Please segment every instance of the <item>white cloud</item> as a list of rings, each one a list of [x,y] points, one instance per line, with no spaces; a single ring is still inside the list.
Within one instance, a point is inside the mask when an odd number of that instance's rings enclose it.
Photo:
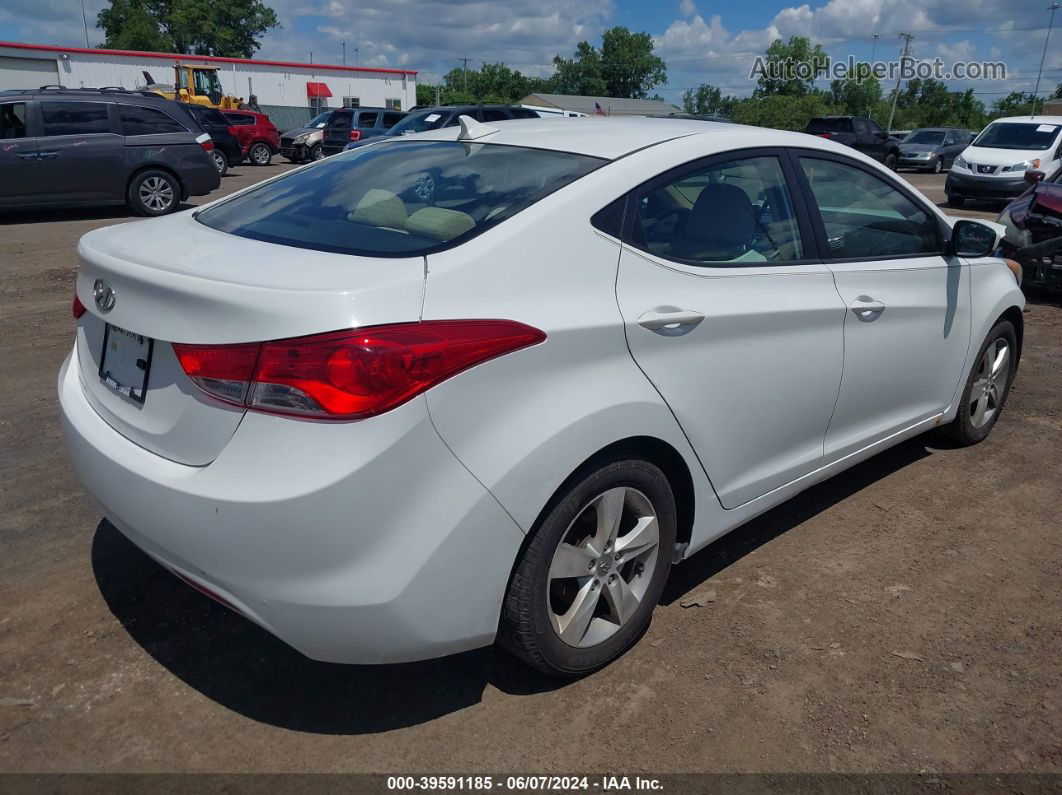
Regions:
[[[689,17],[695,14],[697,9],[693,0],[681,0],[679,7],[680,14],[685,17]]]

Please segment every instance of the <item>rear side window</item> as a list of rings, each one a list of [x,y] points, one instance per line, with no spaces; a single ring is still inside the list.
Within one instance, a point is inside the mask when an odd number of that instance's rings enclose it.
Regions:
[[[48,101],[40,103],[43,122],[43,134],[47,136],[80,135],[110,132],[109,105],[101,102],[55,102]]]
[[[125,136],[130,136],[187,132],[183,126],[159,109],[139,106],[125,105],[118,105],[122,127],[122,131]]]
[[[802,240],[784,173],[776,156],[761,156],[736,159],[683,170],[662,184],[636,195],[633,244],[660,257],[700,266],[748,266],[795,261],[804,259]]]
[[[0,139],[13,139],[26,137],[26,103],[7,103],[0,106]]]
[[[374,128],[380,115],[376,112],[363,112],[358,115],[357,126],[360,128]]]
[[[388,129],[403,119],[405,114],[389,112],[391,113],[384,113],[383,122],[383,127],[388,128]]]
[[[935,217],[908,198],[895,187],[859,168],[834,161],[801,155],[800,161],[809,183],[824,224],[832,258],[840,259],[883,259],[901,256],[941,253],[942,248],[938,224]]]
[[[601,159],[575,154],[500,145],[438,141],[397,141],[384,145],[364,147],[324,161],[309,169],[292,172],[197,213],[196,218],[207,226],[239,236],[301,248],[370,256],[410,256],[450,247],[500,223],[544,197],[605,164]]]
[[[806,128],[807,132],[815,133],[826,132],[852,132],[852,120],[847,118],[826,118],[820,117],[811,119]]]
[[[228,113],[224,116],[229,120],[230,124],[237,126],[253,126],[255,123],[255,117],[247,114],[232,113]]]
[[[513,118],[527,119],[528,118],[540,118],[539,114],[529,109],[523,108],[515,108],[511,110]]]
[[[484,122],[507,120],[512,117],[506,112],[499,109],[488,109],[490,108],[482,110],[482,117]]]

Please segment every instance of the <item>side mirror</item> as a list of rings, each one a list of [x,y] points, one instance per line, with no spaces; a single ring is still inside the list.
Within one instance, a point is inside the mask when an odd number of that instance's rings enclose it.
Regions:
[[[993,228],[976,221],[964,219],[956,222],[952,229],[952,235],[947,247],[947,254],[960,257],[975,258],[990,256],[994,253],[997,245],[997,233]]]
[[[1041,171],[1037,170],[1026,170],[1024,173],[1024,181],[1030,184],[1034,185],[1041,181],[1045,178],[1045,174]]]

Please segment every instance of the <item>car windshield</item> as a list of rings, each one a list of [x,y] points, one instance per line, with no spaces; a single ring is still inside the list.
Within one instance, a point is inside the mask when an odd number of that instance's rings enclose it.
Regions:
[[[909,134],[902,142],[906,144],[920,144],[938,146],[943,144],[945,134],[943,131],[925,130],[917,130]]]
[[[452,114],[445,111],[431,111],[424,113],[408,116],[391,128],[388,133],[398,135],[428,131],[444,127]]]
[[[583,155],[492,144],[414,140],[359,148],[261,185],[195,214],[204,225],[230,234],[299,248],[371,256],[408,256],[426,253],[460,242],[498,224],[542,198],[603,165],[607,161]]]
[[[310,128],[323,128],[327,123],[331,115],[332,111],[327,111],[318,115],[308,122],[306,126]]]
[[[852,127],[851,119],[845,118],[813,118],[807,125],[807,132],[843,132],[850,131]]]
[[[1034,121],[1028,123],[1012,122],[996,122],[989,125],[976,139],[972,145],[976,147],[1039,151],[1048,149],[1055,139],[1059,129],[1059,125],[1049,123],[1040,124]]]

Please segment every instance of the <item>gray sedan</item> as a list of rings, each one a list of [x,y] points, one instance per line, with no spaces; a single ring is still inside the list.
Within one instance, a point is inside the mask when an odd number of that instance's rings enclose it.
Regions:
[[[950,166],[954,160],[970,143],[972,136],[969,131],[957,128],[938,127],[940,128],[922,128],[911,131],[901,142],[898,167],[929,171],[939,173]]]

